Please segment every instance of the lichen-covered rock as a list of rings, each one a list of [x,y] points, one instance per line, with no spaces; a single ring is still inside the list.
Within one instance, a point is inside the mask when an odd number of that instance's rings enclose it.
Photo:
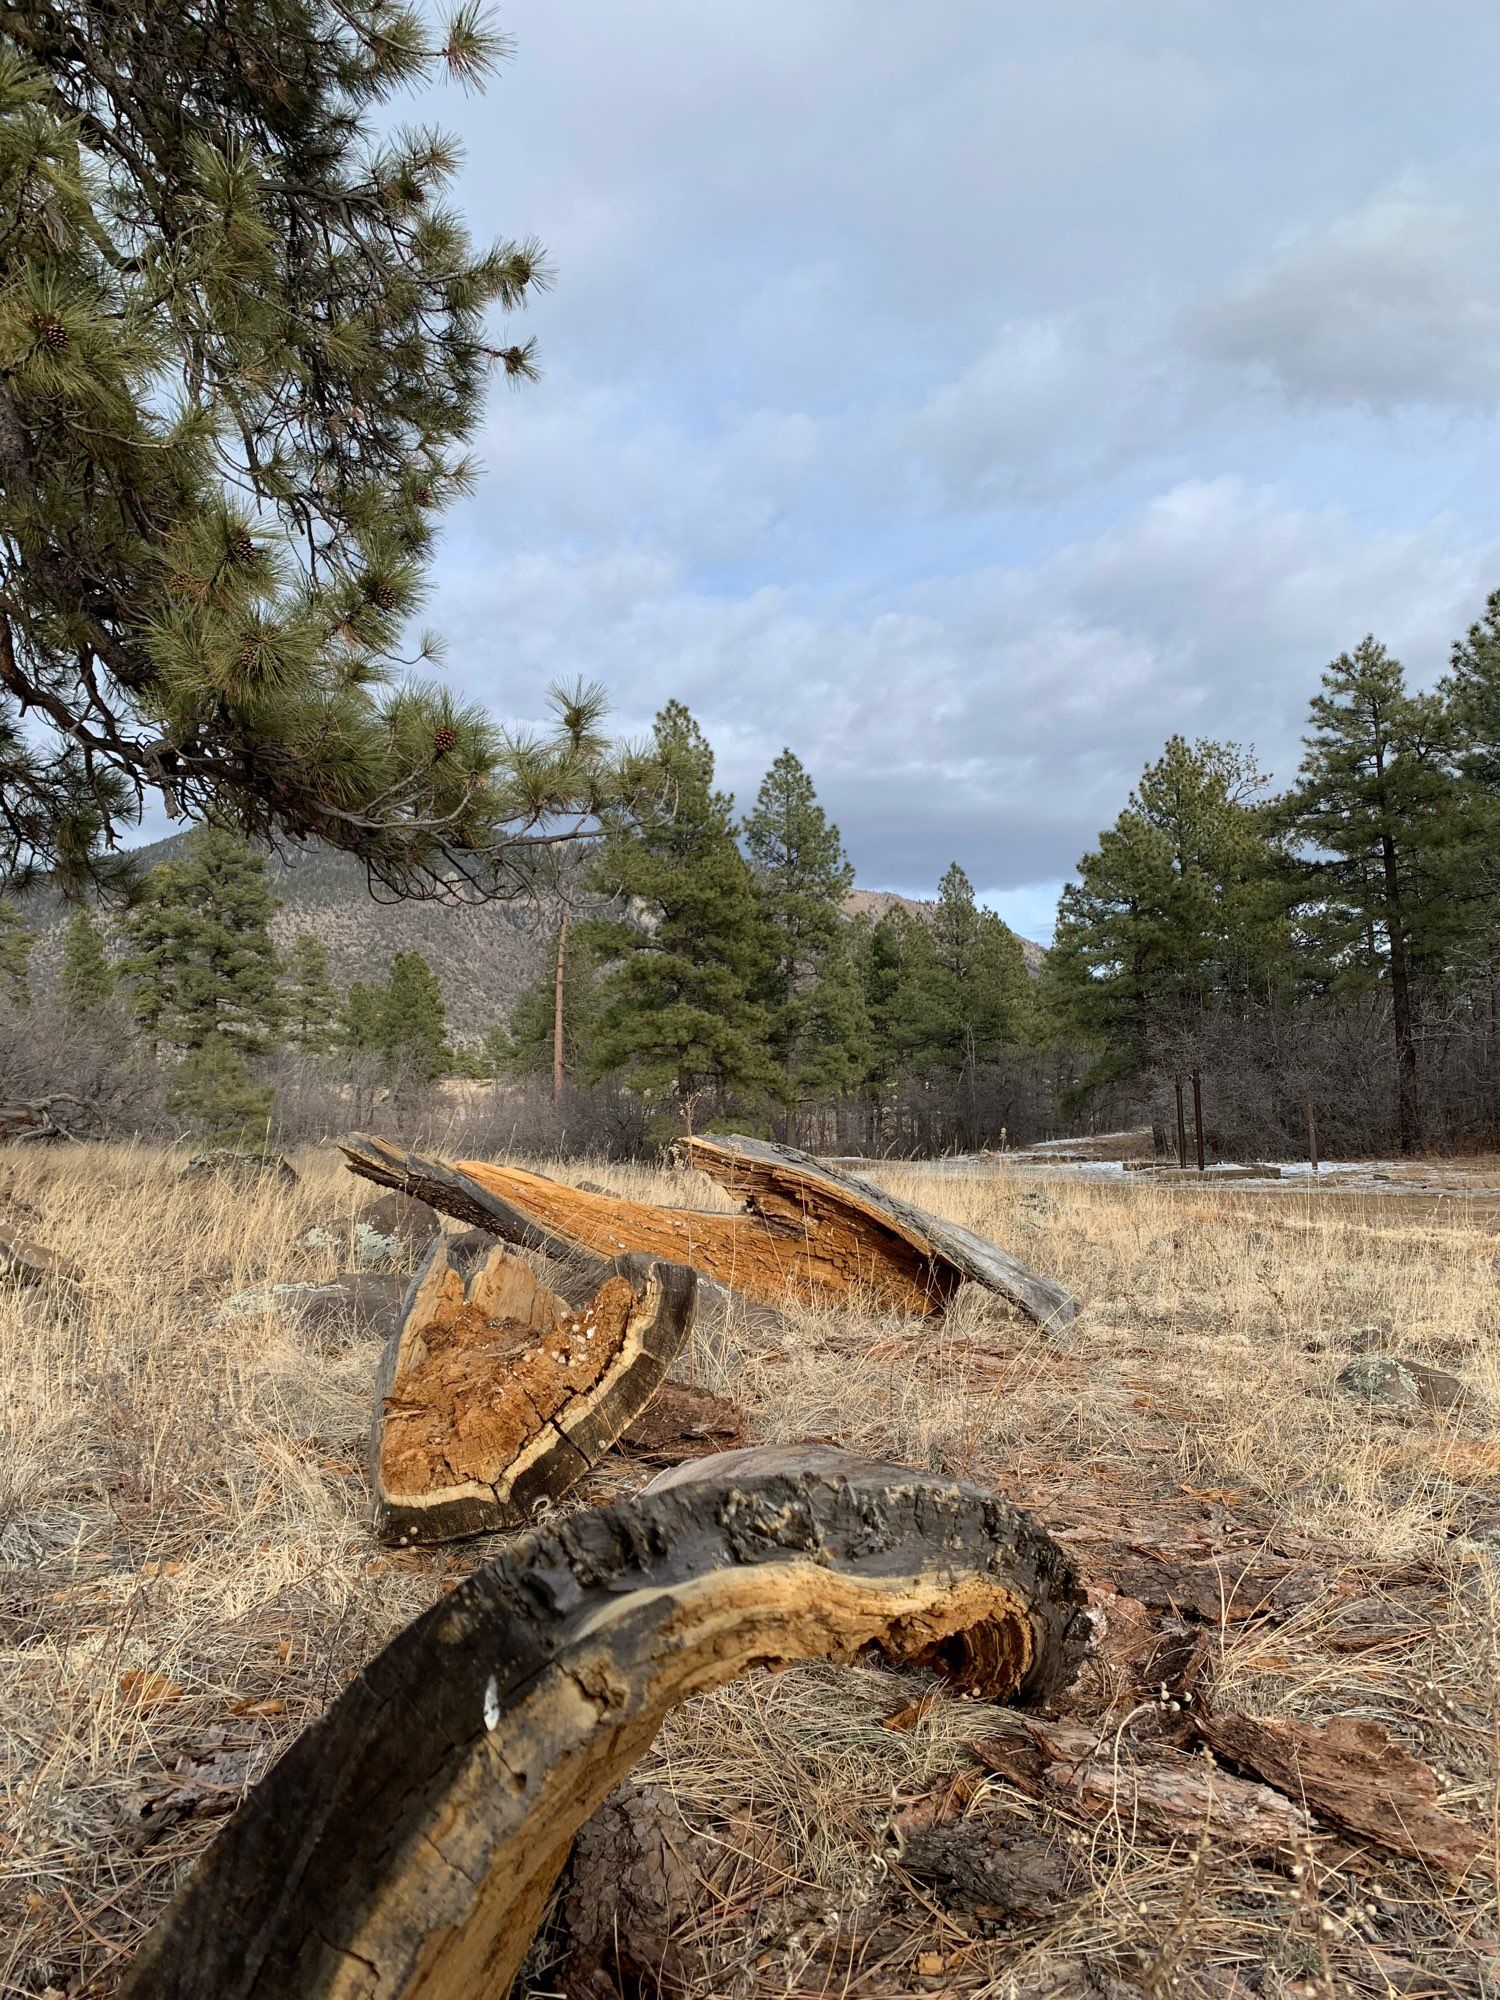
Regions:
[[[213,1148],[193,1156],[178,1177],[180,1181],[219,1177],[247,1183],[269,1178],[289,1187],[297,1185],[299,1177],[290,1163],[281,1155],[222,1147]]]
[[[1389,1407],[1448,1411],[1468,1401],[1465,1387],[1455,1376],[1421,1363],[1389,1354],[1365,1353],[1346,1364],[1337,1378],[1337,1386],[1348,1393]]]

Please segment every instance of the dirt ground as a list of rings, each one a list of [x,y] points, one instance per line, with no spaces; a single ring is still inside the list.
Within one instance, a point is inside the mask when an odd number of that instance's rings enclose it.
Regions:
[[[739,1405],[754,1438],[819,1438],[992,1486],[1031,1508],[1071,1551],[1092,1590],[1098,1641],[1078,1683],[1050,1715],[1027,1720],[880,1667],[794,1669],[698,1698],[673,1716],[612,1813],[654,1867],[584,1968],[591,1868],[612,1867],[603,1820],[579,1849],[580,1882],[532,1954],[529,1991],[709,1995],[1500,1994],[1500,1219],[1481,1201],[1407,1202],[1118,1179],[1036,1178],[998,1165],[963,1177],[919,1166],[880,1170],[893,1188],[1002,1242],[1085,1301],[1066,1334],[1046,1336],[994,1301],[965,1292],[944,1323],[797,1308],[704,1326],[680,1373]],[[348,1234],[299,1248],[309,1225],[346,1221],[374,1192],[342,1172],[332,1149],[298,1158],[299,1185],[177,1182],[178,1158],[145,1148],[0,1151],[0,1211],[83,1268],[76,1289],[0,1287],[0,1994],[106,1996],[177,1879],[261,1772],[388,1637],[488,1553],[486,1543],[398,1553],[371,1540],[365,1461],[377,1340],[350,1330],[306,1330],[267,1287],[332,1276]],[[1352,1358],[1391,1353],[1445,1371],[1463,1390],[1454,1408],[1375,1404],[1336,1385]],[[714,1203],[700,1178],[579,1161],[541,1169],[649,1200]],[[1302,1725],[1300,1779],[1265,1782],[1243,1744],[1263,1721]],[[1352,1818],[1338,1786],[1359,1772],[1339,1717],[1360,1725],[1374,1767]],[[630,1490],[653,1466],[620,1451],[580,1503]],[[1329,1776],[1308,1745],[1345,1745]]]

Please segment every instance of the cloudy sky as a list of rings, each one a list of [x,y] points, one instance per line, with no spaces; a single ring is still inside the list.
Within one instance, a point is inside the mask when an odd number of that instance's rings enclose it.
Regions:
[[[496,394],[482,446],[487,475],[447,531],[428,616],[448,639],[451,676],[506,719],[535,717],[547,682],[583,674],[607,683],[618,728],[638,734],[674,695],[699,715],[743,804],[783,743],[807,763],[866,884],[926,894],[953,857],[1018,929],[1047,937],[1059,884],[1171,731],[1252,741],[1278,777],[1294,767],[1306,703],[1323,663],[1372,628],[1427,682],[1500,577],[1500,234],[1493,110],[1500,14],[1474,0],[507,0],[516,57],[482,99],[444,90],[416,107],[459,131],[469,150],[460,198],[481,234],[539,234],[558,275],[526,321],[541,343],[542,384]]]

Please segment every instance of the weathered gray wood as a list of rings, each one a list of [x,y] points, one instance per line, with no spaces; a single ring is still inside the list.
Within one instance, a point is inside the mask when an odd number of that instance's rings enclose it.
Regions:
[[[794,1228],[800,1216],[855,1206],[880,1218],[928,1256],[935,1267],[986,1287],[1019,1307],[1043,1327],[1065,1327],[1077,1313],[1077,1302],[1063,1286],[1034,1272],[1007,1251],[967,1229],[905,1201],[865,1179],[793,1148],[739,1135],[709,1138],[689,1137],[681,1142],[688,1160],[729,1191],[745,1198],[752,1213]]]
[[[903,1664],[931,1667],[991,1698],[1045,1696],[1075,1673],[1087,1633],[1080,1589],[1064,1552],[1026,1516],[976,1488],[820,1448],[755,1448],[682,1466],[634,1497],[525,1534],[400,1635],[287,1752],[205,1856],[140,1952],[123,1992],[137,2000],[502,2000],[532,1936],[577,1829],[642,1753],[673,1704],[752,1669],[815,1658],[849,1661],[872,1648]]]
[[[741,1215],[653,1206],[571,1188],[529,1171],[482,1162],[453,1163],[403,1150],[383,1140],[357,1135],[341,1147],[352,1170],[511,1241],[558,1258],[596,1260],[633,1250],[686,1264],[758,1304],[778,1306],[792,1299],[866,1302],[878,1309],[937,1316],[965,1280],[975,1281],[1018,1305],[1045,1327],[1067,1325],[1077,1304],[1062,1286],[1034,1273],[998,1246],[792,1149],[745,1139],[683,1141],[692,1162],[747,1201]]]
[[[466,1280],[440,1237],[408,1292],[402,1319],[387,1345],[378,1373],[372,1459],[376,1533],[391,1543],[432,1542],[526,1525],[539,1501],[564,1497],[641,1413],[679,1355],[691,1331],[696,1278],[692,1270],[641,1258],[622,1259],[576,1314],[511,1252],[496,1246]]]

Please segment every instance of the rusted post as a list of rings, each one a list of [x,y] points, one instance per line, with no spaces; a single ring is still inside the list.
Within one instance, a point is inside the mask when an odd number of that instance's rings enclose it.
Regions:
[[[1183,1082],[1182,1077],[1179,1075],[1174,1078],[1178,1157],[1179,1168],[1185,1172],[1187,1165],[1187,1144],[1185,1124]]]
[[[1192,1080],[1196,1149],[1196,1161],[1197,1171],[1201,1174],[1205,1169],[1205,1159],[1200,1070],[1196,1068],[1192,1072]]]

